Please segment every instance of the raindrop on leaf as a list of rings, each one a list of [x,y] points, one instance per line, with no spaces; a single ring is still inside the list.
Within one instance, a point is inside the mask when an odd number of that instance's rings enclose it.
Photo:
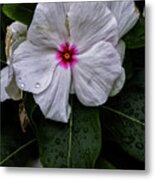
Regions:
[[[59,138],[56,138],[55,142],[58,146],[59,145],[61,141],[60,140]]]

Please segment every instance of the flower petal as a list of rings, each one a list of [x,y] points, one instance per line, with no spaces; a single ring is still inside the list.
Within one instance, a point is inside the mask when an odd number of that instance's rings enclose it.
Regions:
[[[58,63],[58,61],[57,61],[54,53],[48,49],[42,49],[38,47],[33,45],[30,42],[26,41],[23,43],[15,50],[14,55],[14,60],[13,67],[15,71],[16,79],[16,80],[18,87],[25,91],[27,91],[33,93],[39,93],[46,89],[50,83],[53,75],[53,72],[55,68]]]
[[[128,32],[136,23],[138,19],[140,14],[137,8],[136,9],[135,2],[132,0],[128,1],[109,1],[105,2],[109,8],[113,13],[115,16],[118,23],[119,35],[120,38]]]
[[[74,2],[63,2],[64,4],[65,10],[67,14],[68,14],[68,13],[70,10],[70,8],[73,3]]]
[[[0,91],[1,89],[0,94],[0,101],[2,102],[8,99],[19,100],[21,99],[21,92],[17,86],[14,78],[10,79],[9,76],[9,70],[10,70],[8,66],[4,68],[0,71],[0,87],[1,87]]]
[[[2,69],[0,73],[0,83],[1,81],[0,86],[1,89],[0,94],[0,101],[2,102],[8,99],[10,99],[9,95],[7,94],[5,89],[8,84],[8,71],[9,71],[8,67],[6,67]]]
[[[120,92],[124,85],[125,81],[125,76],[126,78],[125,73],[125,71],[123,67],[122,66],[122,71],[120,77],[117,78],[113,85],[112,91],[110,92],[110,96],[114,96]],[[117,44],[117,49],[121,57],[121,63],[122,65],[124,60],[125,54],[125,44],[123,40],[120,40],[118,46]]]
[[[124,41],[122,40],[120,40],[116,48],[117,48],[118,51],[121,57],[121,63],[123,64],[124,59],[125,55],[125,50],[126,46]]]
[[[110,42],[114,45],[116,45],[118,40],[118,38],[117,23],[115,18],[108,8],[107,8],[103,2],[83,2],[81,3],[74,3],[70,8],[70,10],[68,14],[69,18],[70,28],[71,42],[77,45],[79,49],[80,52],[82,52],[89,49],[92,45],[102,40]]]
[[[73,70],[73,79],[76,93],[79,99],[84,105],[91,106],[97,106],[103,104],[107,99],[112,88],[114,81],[120,76],[121,70],[121,66],[120,57],[116,50],[110,43],[102,41],[91,47],[87,52],[82,54],[77,57],[79,61],[74,67]]]
[[[28,32],[28,41],[29,39],[32,43],[37,45],[38,46],[44,46],[52,48],[56,48],[62,43],[67,41],[67,37],[68,33],[66,28],[65,25],[66,16],[67,14],[66,9],[69,9],[62,3],[39,3],[36,8],[33,19]]]
[[[23,36],[26,38],[27,28],[28,27],[24,24],[19,22],[14,22],[8,27],[11,29],[12,35],[12,40],[13,42],[17,40],[19,38]]]
[[[20,89],[18,87],[16,83],[15,76],[13,76],[9,84],[8,85],[5,89],[10,98],[14,100],[18,100],[22,99],[22,93]]]
[[[35,93],[34,98],[36,102],[40,107],[45,117],[56,121],[64,122],[68,122],[69,118],[70,112],[68,104],[69,94],[71,77],[71,73],[69,69],[67,70],[61,67],[62,66],[57,66],[57,67],[54,73],[53,78],[49,86],[46,90],[41,93],[36,95]]]
[[[125,82],[125,76],[126,78],[125,73],[125,71],[123,67],[122,70],[121,74],[116,80],[114,83],[112,90],[113,91],[111,91],[109,96],[111,96],[111,97],[116,95],[120,92],[123,87]]]

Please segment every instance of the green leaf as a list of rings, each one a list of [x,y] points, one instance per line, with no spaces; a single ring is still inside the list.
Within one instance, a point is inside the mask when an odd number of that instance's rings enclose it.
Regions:
[[[30,128],[28,128],[26,133],[23,133],[21,130],[20,124],[18,116],[18,106],[13,104],[9,101],[7,101],[1,104],[2,112],[1,124],[2,128],[1,127],[0,147],[0,166],[12,166],[16,167],[21,166],[25,166],[27,162],[33,155],[33,150],[36,150],[36,144],[33,143],[36,141],[34,136]],[[37,154],[37,151],[34,153]]]
[[[145,18],[143,17],[142,16],[134,27],[129,33],[124,36],[124,38],[123,38],[126,44],[126,47],[130,49],[140,48],[145,46]]]
[[[69,123],[67,124],[55,122],[49,119],[45,119],[34,103],[31,95],[27,93],[25,100],[25,106],[26,108],[34,128],[35,128],[37,137],[39,144],[40,153],[40,157],[42,164],[46,167],[56,167],[60,168],[64,167],[73,168],[93,168],[95,165],[97,159],[100,152],[101,146],[101,129],[100,125],[98,108],[89,108],[84,106],[80,104],[76,97],[72,97],[71,100],[72,107],[72,111]]]
[[[3,12],[2,8],[3,6],[4,5],[0,4],[0,9],[1,19],[1,23],[0,24],[3,31],[4,33],[6,31],[6,27],[12,23],[12,20],[6,16],[5,15]],[[5,35],[2,35],[1,40],[5,40]],[[2,31],[1,30],[1,32],[2,32]]]
[[[117,96],[113,98],[104,106],[103,107],[103,114],[104,116],[103,123],[112,135],[114,140],[115,141],[130,155],[137,159],[141,161],[144,161],[144,139],[145,134],[144,119],[144,91],[140,90],[132,89],[126,89],[123,91]]]
[[[30,25],[33,15],[36,4],[7,4],[3,5],[3,11],[6,16],[13,20],[21,22],[27,25]]]

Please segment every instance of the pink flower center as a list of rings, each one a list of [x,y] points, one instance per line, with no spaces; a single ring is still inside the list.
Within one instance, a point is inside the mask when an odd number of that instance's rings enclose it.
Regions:
[[[58,60],[60,65],[65,68],[73,67],[73,65],[75,65],[78,61],[76,56],[78,53],[78,51],[75,45],[70,45],[70,44],[66,42],[66,43],[60,45],[60,47],[57,52],[56,55],[57,60]]]

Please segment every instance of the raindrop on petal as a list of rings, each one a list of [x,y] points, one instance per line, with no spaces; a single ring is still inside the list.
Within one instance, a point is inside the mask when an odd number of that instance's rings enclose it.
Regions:
[[[40,87],[40,83],[36,83],[35,87],[38,88]]]
[[[22,87],[20,88],[22,88],[26,87],[25,86],[24,82],[23,84],[22,82],[20,86]]]

